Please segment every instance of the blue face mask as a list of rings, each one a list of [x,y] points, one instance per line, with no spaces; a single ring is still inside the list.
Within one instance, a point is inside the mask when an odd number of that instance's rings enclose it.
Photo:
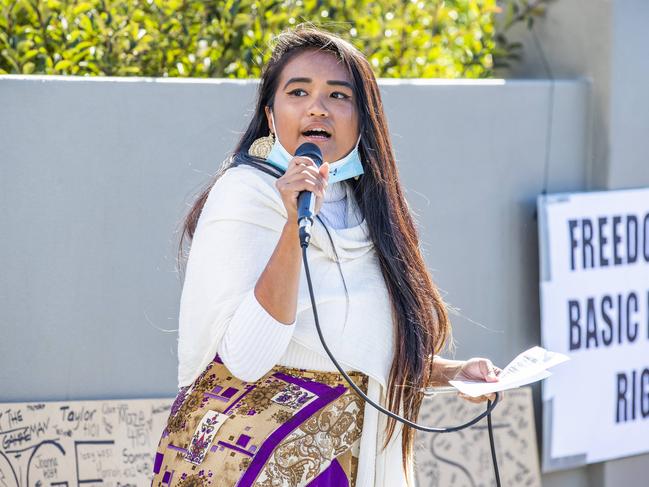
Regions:
[[[353,177],[357,178],[364,173],[358,150],[361,136],[360,135],[353,150],[342,158],[334,162],[330,162],[328,183],[332,183],[345,180]],[[267,157],[267,161],[279,169],[286,171],[288,167],[288,163],[294,158],[284,147],[280,142],[277,131],[274,124],[274,118],[271,111],[271,121],[275,138],[273,146]]]

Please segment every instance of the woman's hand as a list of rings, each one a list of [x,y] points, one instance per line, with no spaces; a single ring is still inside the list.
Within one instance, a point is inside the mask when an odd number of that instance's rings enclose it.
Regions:
[[[315,209],[315,213],[318,213],[322,204],[326,188],[328,184],[329,170],[329,164],[325,162],[318,168],[314,162],[309,158],[305,157],[295,157],[289,162],[288,167],[285,173],[282,177],[278,178],[275,184],[280,193],[284,205],[287,211],[288,223],[297,224],[297,200],[298,196],[301,191],[310,191],[316,196]]]
[[[491,360],[484,358],[472,358],[464,362],[453,380],[470,380],[492,382],[496,382],[499,380],[498,375],[502,370],[492,364]],[[489,400],[495,400],[495,394],[490,394],[476,397],[472,397],[459,392],[459,396],[473,403],[480,403]],[[504,397],[502,392],[500,392],[501,399]]]

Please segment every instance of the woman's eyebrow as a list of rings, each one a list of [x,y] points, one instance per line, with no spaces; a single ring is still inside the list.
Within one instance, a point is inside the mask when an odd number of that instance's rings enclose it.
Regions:
[[[304,77],[296,77],[288,80],[282,89],[286,89],[287,86],[292,83],[311,83],[313,79]],[[333,85],[344,86],[348,88],[353,91],[353,87],[349,82],[341,80],[328,80],[326,84]]]

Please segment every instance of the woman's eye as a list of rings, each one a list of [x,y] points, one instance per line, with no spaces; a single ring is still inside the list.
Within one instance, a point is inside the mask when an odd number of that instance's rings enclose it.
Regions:
[[[298,88],[289,92],[288,94],[300,97],[305,96],[307,94],[305,90]],[[330,95],[337,99],[347,99],[351,98],[350,96],[342,92],[334,92]]]

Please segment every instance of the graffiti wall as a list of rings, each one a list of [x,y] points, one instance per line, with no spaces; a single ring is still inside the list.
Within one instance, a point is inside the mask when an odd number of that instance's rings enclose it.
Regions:
[[[137,487],[150,484],[153,455],[174,399],[160,399],[52,402],[42,403],[0,403],[0,487],[101,485],[107,487]]]

